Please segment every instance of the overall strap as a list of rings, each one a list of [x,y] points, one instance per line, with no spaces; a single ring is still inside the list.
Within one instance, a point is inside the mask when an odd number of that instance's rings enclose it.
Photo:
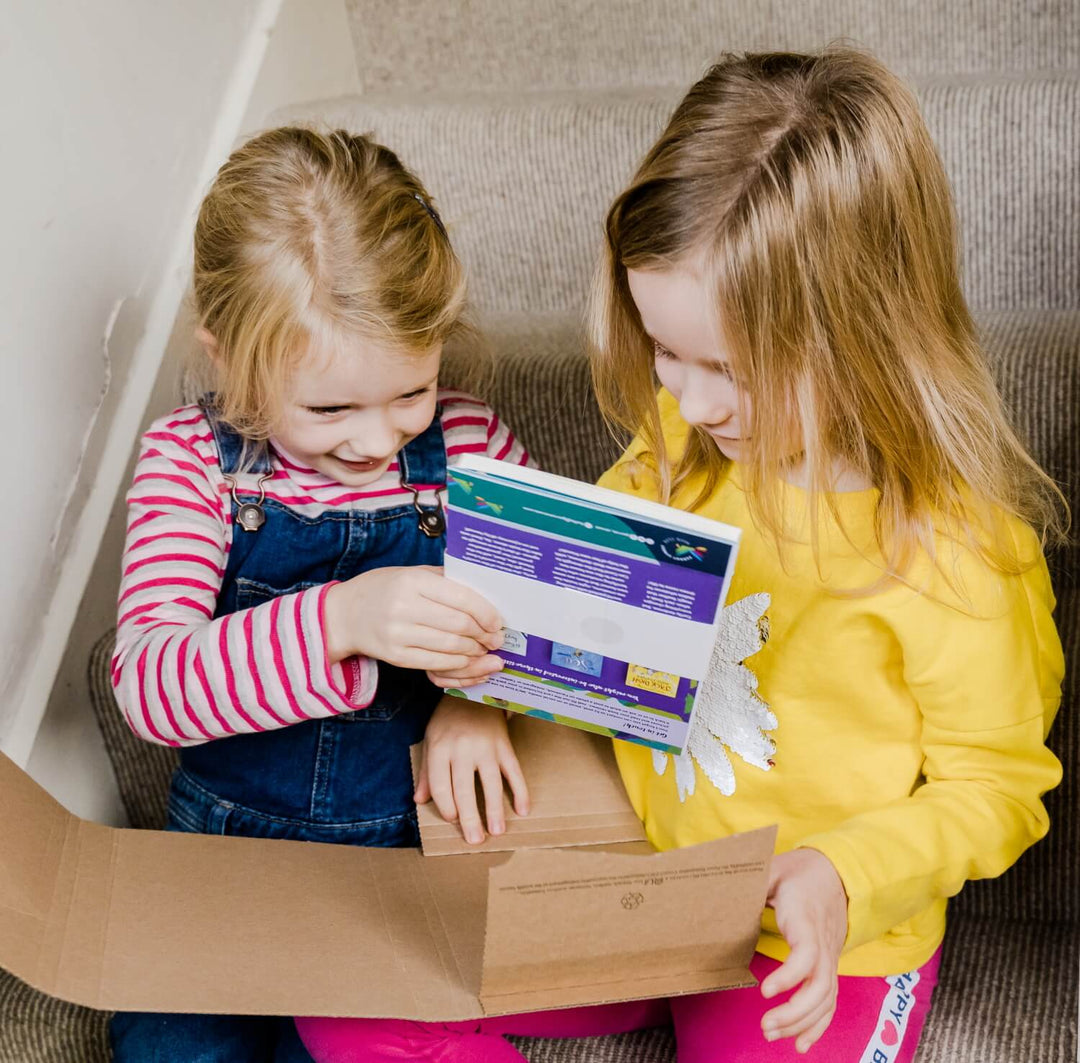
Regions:
[[[271,472],[271,467],[267,447],[263,444],[248,441],[226,422],[222,418],[216,407],[214,394],[210,393],[200,397],[199,404],[210,425],[219,454],[221,471],[225,476],[235,476],[240,473],[250,473],[261,476]]]
[[[422,489],[443,488],[447,481],[447,456],[441,420],[443,409],[439,406],[430,426],[401,450],[398,456],[402,483]]]

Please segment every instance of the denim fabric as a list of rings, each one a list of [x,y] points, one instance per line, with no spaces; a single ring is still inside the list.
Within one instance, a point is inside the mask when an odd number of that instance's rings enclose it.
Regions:
[[[440,692],[422,674],[380,663],[377,693],[370,707],[329,719],[308,721],[278,730],[231,737],[184,749],[169,795],[169,830],[278,838],[385,847],[413,846],[419,844],[408,747],[421,739]],[[423,536],[412,503],[368,513],[334,509],[311,519],[274,500],[264,501],[265,523],[253,533],[236,526],[215,615],[223,616],[284,595],[381,567],[441,564],[445,540]],[[311,1063],[289,1019],[121,1013],[110,1028],[117,1063]],[[430,427],[398,455],[404,482],[429,488],[446,485],[446,452],[438,414]],[[225,475],[234,475],[242,465],[244,442],[207,407]],[[260,474],[270,470],[266,457],[259,457],[249,470]],[[258,496],[236,493],[240,504],[257,501]]]
[[[248,1063],[313,1063],[297,1034],[292,1018],[278,1018],[175,1014],[119,1013],[111,1020],[110,1035],[114,1063]]]
[[[380,663],[375,703],[362,711],[265,732],[243,735],[183,749],[172,803],[180,806],[193,787],[217,797],[229,814],[214,819],[213,832],[302,839],[309,827],[321,841],[329,832],[357,845],[416,845],[409,746],[420,740],[439,694],[424,675]],[[381,567],[442,563],[444,538],[430,539],[421,534],[412,504],[367,513],[331,510],[311,519],[271,499],[262,504],[267,518],[258,532],[248,532],[236,527],[215,615],[222,616],[291,593]],[[439,417],[398,456],[407,482],[426,485],[446,484],[446,454]],[[231,474],[240,466],[242,439],[211,415],[224,473]],[[270,470],[263,457],[252,471],[259,473]],[[241,502],[255,501],[255,496],[240,495]],[[191,814],[202,815],[201,800]]]

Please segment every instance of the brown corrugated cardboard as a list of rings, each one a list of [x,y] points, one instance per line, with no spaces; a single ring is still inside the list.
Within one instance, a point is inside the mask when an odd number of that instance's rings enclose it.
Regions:
[[[481,1000],[487,1013],[529,1011],[577,1004],[584,985],[595,999],[612,1000],[674,995],[755,983],[747,970],[757,939],[763,884],[774,841],[773,829],[661,854],[633,855],[584,849],[519,852],[490,872]]]
[[[414,850],[365,849],[297,842],[114,829],[83,821],[67,812],[7,758],[0,758],[0,965],[44,991],[91,1007],[224,1013],[395,1016],[435,1021],[649,995],[669,995],[747,983],[774,837],[772,828],[679,851],[657,854],[588,848],[427,857]],[[601,748],[592,744],[558,758],[565,780],[582,780]],[[540,798],[536,814],[551,817]]]
[[[532,809],[528,817],[518,817],[507,801],[505,835],[489,836],[477,847],[466,844],[457,825],[444,821],[431,802],[417,809],[424,853],[431,856],[464,853],[645,841],[644,827],[628,803],[611,751],[611,739],[515,714],[508,719],[509,735],[521,763],[526,766]],[[413,749],[414,772],[419,759],[419,747]]]

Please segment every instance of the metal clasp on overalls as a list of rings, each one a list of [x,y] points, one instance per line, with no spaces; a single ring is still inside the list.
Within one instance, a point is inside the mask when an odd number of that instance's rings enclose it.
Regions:
[[[265,522],[266,514],[262,504],[266,497],[265,482],[271,478],[274,473],[270,472],[260,477],[258,481],[259,499],[255,502],[240,502],[237,493],[237,485],[235,479],[227,474],[223,474],[224,479],[229,483],[231,499],[237,508],[234,520],[245,532],[257,532]]]
[[[438,538],[446,532],[446,521],[441,501],[436,490],[436,500],[434,506],[424,506],[420,500],[420,489],[402,479],[402,486],[413,494],[413,507],[418,516],[418,526],[421,532],[428,538]]]

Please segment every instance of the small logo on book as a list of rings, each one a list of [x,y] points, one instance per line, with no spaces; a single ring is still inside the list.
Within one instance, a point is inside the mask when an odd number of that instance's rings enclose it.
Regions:
[[[661,544],[661,551],[669,558],[678,562],[703,561],[707,554],[707,547],[703,545],[694,545],[679,537],[670,537],[663,540]]]
[[[493,513],[497,516],[501,515],[503,509],[502,505],[487,501],[478,495],[475,495],[475,501],[478,509],[485,511],[489,511]]]
[[[639,892],[631,892],[624,895],[621,899],[621,903],[624,909],[631,910],[635,909],[643,903],[644,899],[643,895]]]

